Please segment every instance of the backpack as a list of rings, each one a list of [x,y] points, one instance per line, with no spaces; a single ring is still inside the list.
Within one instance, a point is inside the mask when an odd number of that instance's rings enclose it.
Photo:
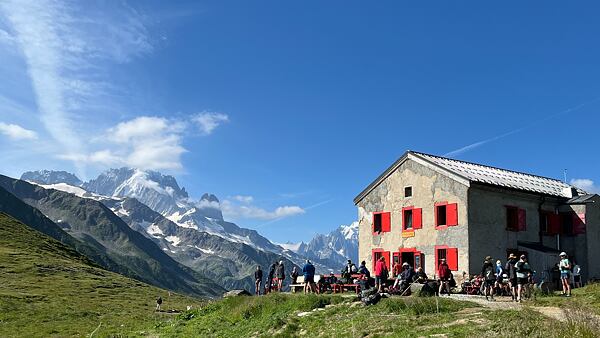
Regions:
[[[378,303],[381,298],[381,296],[379,293],[375,293],[375,294],[370,295],[361,299],[361,302],[366,305],[374,305],[374,304]]]
[[[494,279],[494,269],[490,264],[485,270],[485,276],[486,280],[490,280]]]
[[[518,272],[523,272],[522,269],[523,271],[524,262],[518,261],[515,265],[515,271]]]

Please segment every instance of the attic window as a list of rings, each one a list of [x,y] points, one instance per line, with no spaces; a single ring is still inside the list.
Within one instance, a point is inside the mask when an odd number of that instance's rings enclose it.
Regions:
[[[410,186],[408,186],[404,188],[404,192],[405,198],[412,197],[412,187]]]

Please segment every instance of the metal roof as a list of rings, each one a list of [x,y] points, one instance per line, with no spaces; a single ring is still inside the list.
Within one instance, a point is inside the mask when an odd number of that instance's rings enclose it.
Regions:
[[[429,154],[412,151],[407,151],[402,157],[391,166],[354,199],[355,205],[359,202],[372,190],[378,185],[408,158],[420,159],[442,170],[448,174],[452,174],[457,176],[470,182],[475,182],[542,194],[560,197],[569,198],[573,197],[572,189],[576,189],[575,195],[580,195],[585,194],[585,192],[559,180],[520,172],[503,169],[479,164],[457,160]]]
[[[576,196],[566,201],[566,204],[579,204],[594,203],[594,197],[595,197],[599,196],[595,194],[584,194],[586,195]]]

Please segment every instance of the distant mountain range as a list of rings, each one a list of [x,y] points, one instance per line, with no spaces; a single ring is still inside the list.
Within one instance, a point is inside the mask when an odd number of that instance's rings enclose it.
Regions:
[[[257,264],[265,269],[275,261],[283,260],[289,271],[293,265],[301,266],[306,258],[312,259],[317,266],[318,272],[337,271],[342,268],[347,258],[355,260],[358,252],[357,243],[357,225],[343,226],[327,235],[318,235],[307,244],[301,243],[295,248],[284,245],[277,245],[253,230],[242,228],[223,219],[218,198],[211,194],[204,194],[198,201],[191,200],[185,188],[179,186],[175,178],[158,172],[129,168],[109,169],[88,182],[83,182],[73,174],[44,170],[24,173],[21,178],[37,185],[39,190],[58,191],[46,195],[61,196],[60,200],[68,203],[102,205],[96,212],[87,212],[83,218],[90,225],[108,218],[122,226],[117,231],[130,234],[130,230],[140,234],[177,262],[182,264],[198,275],[211,279],[226,289],[238,288],[253,289],[252,274]],[[111,246],[97,239],[98,234],[91,236],[89,230],[82,231],[79,223],[73,221],[71,212],[82,214],[76,207],[68,212],[49,202],[47,197],[32,198],[14,191],[18,197],[39,210],[67,232],[80,240],[93,246],[98,242]],[[106,213],[116,216],[122,223]],[[122,227],[123,223],[127,225],[128,230]]]

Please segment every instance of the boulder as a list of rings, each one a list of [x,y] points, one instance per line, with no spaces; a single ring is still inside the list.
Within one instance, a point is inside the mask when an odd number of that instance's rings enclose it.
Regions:
[[[242,289],[237,289],[239,290],[232,290],[227,292],[223,294],[223,297],[227,297],[244,296],[248,296],[252,295],[247,291]]]

